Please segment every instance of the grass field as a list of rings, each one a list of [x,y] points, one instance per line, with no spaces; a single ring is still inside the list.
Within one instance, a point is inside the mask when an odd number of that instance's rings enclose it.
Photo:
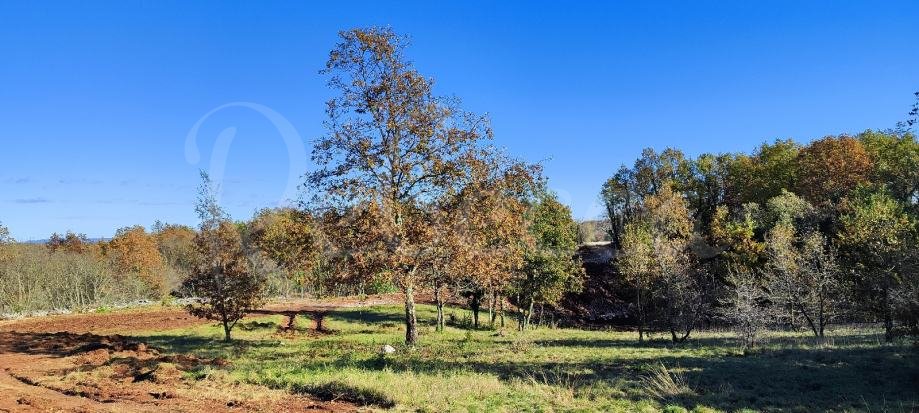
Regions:
[[[883,345],[878,331],[844,329],[834,330],[825,342],[819,344],[805,334],[773,333],[764,347],[744,355],[729,334],[709,332],[696,334],[690,342],[675,347],[662,337],[639,346],[634,333],[547,329],[519,333],[508,327],[503,333],[448,328],[445,333],[435,333],[429,323],[424,325],[421,345],[412,350],[398,346],[403,337],[401,306],[343,310],[332,313],[325,324],[333,331],[322,335],[308,329],[312,322],[301,319],[296,334],[279,335],[280,316],[245,321],[236,329],[236,343],[222,344],[217,326],[203,326],[143,336],[145,341],[167,351],[228,359],[228,368],[206,367],[188,374],[255,384],[398,411],[670,411],[784,411],[801,412],[824,411],[906,412],[919,410],[919,349],[910,344]],[[434,320],[433,307],[421,306],[418,313],[422,321]],[[380,353],[381,345],[394,344],[398,353],[384,357]]]

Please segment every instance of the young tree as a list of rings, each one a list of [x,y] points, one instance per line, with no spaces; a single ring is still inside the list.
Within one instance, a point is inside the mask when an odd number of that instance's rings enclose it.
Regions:
[[[763,333],[772,317],[772,312],[769,307],[767,295],[760,284],[750,271],[729,276],[731,286],[726,303],[722,310],[724,314],[740,338],[745,349],[753,348],[758,344]]]
[[[816,337],[823,338],[826,326],[845,301],[845,290],[842,282],[840,269],[837,263],[836,251],[822,234],[815,231],[806,236],[801,247],[801,262],[802,280],[806,287],[807,292],[799,309]]]
[[[661,320],[668,328],[674,342],[681,342],[687,339],[708,306],[710,285],[709,272],[701,266],[694,265],[690,245],[693,234],[693,224],[684,200],[669,184],[665,184],[658,194],[646,198],[641,218],[628,225],[618,263],[620,271],[627,279],[635,284],[639,319],[639,340],[643,341],[644,331],[647,321],[647,315],[659,304]]]
[[[526,251],[523,269],[515,283],[518,306],[521,312],[519,328],[523,331],[529,327],[534,307],[536,303],[552,305],[556,304],[566,292],[579,292],[582,284],[584,270],[577,255],[577,224],[572,218],[570,209],[564,205],[551,193],[541,195],[529,212],[531,218],[530,231],[535,241],[533,247]]]
[[[332,216],[371,220],[363,223],[350,221],[357,226],[351,231],[361,249],[352,252],[365,267],[387,274],[405,295],[406,344],[415,345],[418,336],[413,296],[427,274],[432,222],[428,210],[461,171],[462,155],[492,134],[485,119],[461,112],[455,101],[434,96],[432,89],[433,82],[419,74],[404,55],[406,41],[387,28],[352,29],[341,33],[341,41],[330,54],[324,73],[332,76],[328,84],[340,94],[327,103],[327,133],[314,146],[313,158],[320,168],[307,176],[310,188],[318,193],[317,204]],[[350,248],[336,239],[329,239],[341,249]]]
[[[786,190],[780,195],[769,200],[764,215],[764,226],[771,228],[766,237],[766,252],[767,262],[765,270],[771,301],[784,311],[778,311],[794,328],[801,317],[817,338],[822,338],[827,324],[844,298],[841,289],[841,277],[836,258],[836,251],[819,230],[819,215],[817,210],[805,200]]]
[[[622,237],[621,246],[616,262],[619,271],[628,282],[634,285],[636,293],[636,310],[638,318],[638,324],[639,342],[643,342],[648,319],[650,296],[655,274],[652,270],[654,263],[653,252],[654,254],[653,237],[650,226],[640,219],[626,223]]]
[[[794,244],[795,240],[795,232],[793,226],[783,223],[771,229],[766,240],[766,252],[767,260],[766,271],[769,296],[774,305],[782,309],[777,313],[784,315],[782,318],[793,328],[797,327],[797,313],[806,293],[806,287],[800,279],[801,272],[799,267],[800,261],[799,252]]]
[[[670,332],[674,342],[682,342],[687,339],[710,304],[709,295],[711,282],[707,268],[696,263],[690,247],[693,234],[693,223],[684,199],[680,194],[673,191],[669,185],[665,185],[658,194],[649,198],[645,203],[647,220],[651,229],[654,264],[652,268],[656,282],[654,286],[655,294],[661,301],[663,322]]]
[[[202,178],[196,210],[201,221],[198,234],[195,239],[195,247],[198,254],[198,261],[193,273],[185,282],[185,288],[198,298],[198,302],[188,306],[188,312],[198,317],[219,321],[223,327],[226,341],[231,341],[231,332],[237,322],[245,316],[247,312],[261,305],[264,280],[250,270],[250,265],[243,251],[241,238],[237,228],[217,202],[215,189],[208,175],[202,171]]]

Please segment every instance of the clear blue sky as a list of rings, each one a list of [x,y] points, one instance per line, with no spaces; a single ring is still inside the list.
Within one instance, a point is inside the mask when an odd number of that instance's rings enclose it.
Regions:
[[[194,225],[193,203],[199,168],[209,168],[213,143],[225,128],[237,128],[226,162],[223,202],[235,218],[248,218],[257,208],[279,204],[288,181],[288,146],[270,119],[244,107],[227,107],[205,120],[199,130],[200,164],[188,162],[185,141],[191,127],[210,110],[233,101],[262,104],[288,120],[307,143],[322,134],[323,106],[330,93],[318,72],[341,30],[357,26],[387,25],[412,37],[410,56],[422,72],[436,78],[439,92],[462,97],[467,109],[491,114],[498,142],[511,153],[532,161],[545,160],[550,183],[579,217],[596,216],[598,187],[621,163],[631,163],[643,147],[678,147],[693,155],[709,151],[747,151],[766,140],[790,137],[804,142],[824,135],[890,127],[903,118],[919,85],[919,1],[745,2],[597,2],[591,5],[569,5],[564,2],[365,2],[207,2],[161,1],[51,2],[1,1],[0,16],[0,219],[18,240],[45,238],[53,231],[73,230],[94,237],[109,236],[119,227],[135,224],[149,226],[155,219]]]

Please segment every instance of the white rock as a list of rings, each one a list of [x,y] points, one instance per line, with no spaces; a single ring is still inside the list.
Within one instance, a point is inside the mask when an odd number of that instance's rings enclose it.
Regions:
[[[384,355],[388,355],[396,353],[396,349],[390,345],[383,345],[381,349],[381,353]]]

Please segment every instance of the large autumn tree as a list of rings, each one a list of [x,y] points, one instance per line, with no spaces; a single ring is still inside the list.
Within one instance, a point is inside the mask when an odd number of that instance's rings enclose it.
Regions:
[[[801,150],[798,161],[798,172],[797,193],[816,206],[821,207],[826,207],[834,205],[860,185],[868,182],[872,169],[871,159],[861,142],[857,139],[849,136],[827,137],[813,142],[805,148]]]
[[[320,215],[346,218],[351,222],[347,239],[331,238],[339,250],[346,251],[368,271],[386,274],[405,294],[406,344],[414,345],[418,336],[413,296],[421,285],[429,259],[433,224],[430,208],[462,171],[463,155],[491,134],[486,118],[472,115],[460,110],[455,100],[434,95],[432,80],[421,75],[405,56],[406,40],[387,28],[371,27],[340,32],[340,41],[330,54],[324,73],[330,76],[329,86],[338,94],[327,103],[327,134],[314,143],[313,158],[319,168],[308,175],[308,185],[315,194],[313,206],[322,209]]]

